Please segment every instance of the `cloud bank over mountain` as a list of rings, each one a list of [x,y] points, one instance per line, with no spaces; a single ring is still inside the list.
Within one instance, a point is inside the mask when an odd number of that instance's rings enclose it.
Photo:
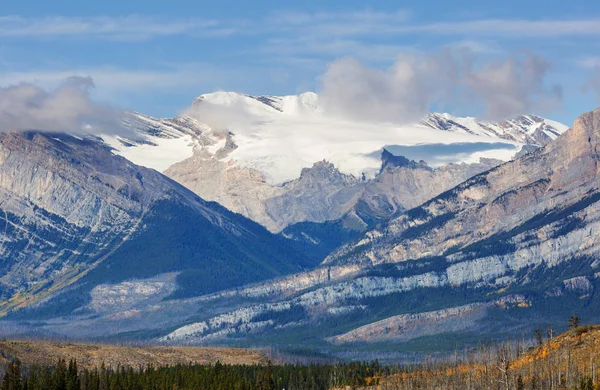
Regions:
[[[0,89],[0,131],[21,130],[31,130],[55,132],[86,133],[98,133],[109,134],[122,133],[128,131],[121,125],[122,112],[106,104],[96,102],[90,98],[89,90],[95,85],[90,77],[73,77],[64,80],[56,89],[48,90],[30,83],[24,83]]]
[[[483,119],[500,120],[524,113],[539,111],[551,112],[562,105],[562,88],[557,85],[547,85],[546,78],[550,65],[545,59],[529,52],[511,55],[505,59],[493,61],[481,61],[471,51],[446,49],[438,52],[424,53],[402,53],[390,68],[383,70],[370,67],[353,57],[345,57],[331,63],[321,79],[322,85],[321,97],[324,109],[338,116],[359,120],[390,122],[401,124],[413,122],[421,118],[436,107],[446,108],[475,107]]]

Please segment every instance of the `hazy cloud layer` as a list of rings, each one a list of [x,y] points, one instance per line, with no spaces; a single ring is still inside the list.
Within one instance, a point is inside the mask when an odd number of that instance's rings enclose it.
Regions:
[[[399,33],[419,33],[442,34],[469,35],[502,36],[520,39],[524,37],[541,38],[548,38],[564,36],[596,36],[600,34],[600,19],[596,18],[562,19],[548,20],[488,19],[430,23],[420,25],[400,26],[394,30]]]
[[[387,27],[405,25],[410,19],[411,11],[401,9],[394,12],[384,12],[368,9],[354,11],[328,12],[277,11],[273,12],[267,16],[265,21],[261,23],[261,29],[266,30],[274,29],[279,32],[284,31],[303,32],[302,36],[307,35],[319,36],[323,37],[328,36],[349,36],[379,34],[387,32]]]
[[[582,87],[583,92],[589,93],[590,92],[595,94],[599,103],[600,101],[600,57],[590,57],[579,62],[579,65],[585,69],[589,72],[589,76],[586,80]]]
[[[7,72],[0,72],[0,85],[9,85],[23,82],[44,86],[55,85],[75,75],[89,75],[93,78],[95,87],[111,91],[136,90],[146,92],[150,89],[163,90],[169,88],[189,86],[191,84],[200,84],[216,78],[222,79],[227,78],[234,80],[242,79],[243,75],[239,75],[235,78],[235,68],[224,66],[219,67],[213,64],[199,63],[179,63],[157,68],[129,68],[105,67],[71,68],[54,70],[50,69],[44,70],[38,69]]]
[[[21,130],[32,130],[58,132],[83,133],[101,133],[108,134],[121,133],[125,131],[121,124],[122,112],[114,109],[109,106],[95,102],[89,97],[89,89],[93,87],[93,80],[88,77],[70,77],[53,90],[47,90],[35,85],[25,83],[0,89],[0,131]]]
[[[598,102],[600,102],[600,66],[596,66],[592,71],[592,75],[589,78],[584,86],[584,91],[588,92],[589,91],[595,92]]]
[[[419,120],[432,109],[470,107],[474,116],[473,108],[477,107],[481,116],[488,119],[502,119],[521,114],[537,111],[550,111],[561,104],[562,96],[560,86],[547,87],[544,80],[549,67],[545,60],[529,53],[494,62],[475,61],[471,53],[461,50],[445,50],[437,53],[417,53],[400,55],[394,65],[386,70],[370,68],[354,58],[345,57],[330,64],[327,71],[321,78],[322,83],[321,100],[325,110],[337,116],[360,120],[409,123]]]
[[[474,102],[481,102],[485,111],[482,116],[489,119],[502,119],[521,114],[530,113],[535,111],[552,112],[562,104],[562,88],[557,85],[546,87],[544,79],[548,72],[550,65],[546,60],[531,53],[525,53],[520,56],[513,56],[503,61],[495,61],[486,63],[479,67],[466,64],[463,77],[460,81],[466,92]]]
[[[41,37],[45,39],[70,37],[77,38],[91,37],[103,39],[118,40],[143,40],[161,36],[188,35],[196,34],[207,36],[214,36],[229,35],[235,31],[230,27],[223,27],[218,21],[193,18],[183,18],[169,19],[153,16],[126,15],[111,17],[74,17],[52,16],[42,17],[0,16],[0,37],[17,37],[26,38]]]
[[[366,9],[349,12],[328,12],[274,11],[261,20],[227,19],[217,20],[197,18],[172,17],[168,18],[153,15],[87,16],[57,16],[29,17],[17,15],[0,15],[0,37],[41,37],[45,39],[71,36],[76,38],[87,37],[133,40],[175,35],[226,36],[233,34],[262,34],[274,32],[305,36],[309,34],[324,37],[372,36],[391,35],[426,34],[437,35],[494,36],[543,38],[565,36],[600,36],[600,19],[592,18],[536,20],[516,19],[482,19],[443,21],[417,24],[411,19],[412,14],[409,10],[400,9],[395,12],[382,12],[375,10]]]

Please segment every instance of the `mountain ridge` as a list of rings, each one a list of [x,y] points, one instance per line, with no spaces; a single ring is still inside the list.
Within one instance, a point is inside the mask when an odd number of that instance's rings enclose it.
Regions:
[[[121,280],[133,277],[146,277],[167,272],[196,270],[207,279],[201,284],[206,288],[229,287],[226,281],[242,284],[250,278],[273,276],[310,266],[313,261],[285,247],[294,243],[269,233],[261,226],[212,202],[205,201],[176,182],[153,170],[137,166],[122,157],[113,155],[109,148],[96,141],[67,135],[29,132],[0,133],[0,207],[5,224],[1,236],[2,264],[0,282],[3,301],[0,308],[3,315],[14,309],[26,307],[55,295],[69,286],[83,283],[92,286],[99,281]],[[211,280],[217,273],[221,278]]]
[[[534,116],[524,116],[496,124],[442,114],[430,114],[422,123],[400,126],[388,124],[350,122],[329,115],[319,104],[319,96],[313,93],[285,96],[255,96],[222,91],[199,96],[188,110],[178,118],[157,120],[136,113],[126,125],[139,135],[139,141],[110,137],[104,139],[116,152],[143,165],[150,164],[206,199],[217,201],[233,211],[240,213],[277,233],[296,223],[328,223],[344,217],[354,205],[347,203],[359,200],[356,189],[348,189],[349,181],[373,183],[369,196],[355,206],[365,211],[357,214],[358,225],[366,226],[403,208],[404,199],[394,200],[394,195],[381,182],[382,169],[391,155],[406,157],[417,162],[432,156],[433,160],[425,161],[431,168],[455,172],[456,178],[444,178],[445,190],[474,174],[490,168],[494,164],[511,159],[518,149],[527,150],[549,142],[565,130],[566,126]],[[323,187],[322,193],[318,194],[317,209],[324,209],[317,214],[304,205],[294,204],[292,191],[308,193],[310,188],[300,188],[303,184]],[[319,168],[319,160],[333,164],[329,179],[323,176],[321,182],[306,180],[305,173]],[[418,187],[412,184],[415,193],[409,195],[425,201]],[[538,130],[550,134],[541,138],[532,136]],[[158,162],[153,164],[147,156],[155,156]],[[347,178],[335,183],[340,174]],[[420,179],[406,178],[409,184]],[[279,212],[280,207],[291,208],[285,212]],[[465,172],[459,173],[457,167],[462,167]],[[462,165],[465,160],[470,166]]]
[[[589,322],[600,318],[600,311],[595,302],[600,287],[597,256],[600,252],[600,197],[597,174],[600,137],[600,109],[578,117],[571,129],[556,141],[516,160],[505,163],[473,177],[426,202],[377,225],[330,255],[321,266],[311,271],[237,291],[238,299],[247,299],[248,303],[219,316],[206,316],[204,321],[185,326],[164,336],[163,340],[192,343],[208,340],[226,342],[232,333],[243,332],[248,339],[258,341],[267,331],[271,337],[291,337],[291,328],[302,337],[311,337],[316,346],[324,340],[332,340],[331,350],[338,349],[336,340],[344,340],[345,348],[368,348],[363,345],[379,346],[382,341],[414,345],[419,340],[437,340],[449,329],[459,337],[468,337],[473,344],[486,337],[504,337],[507,330],[518,331],[560,320],[561,309],[585,311]],[[254,305],[257,296],[261,296],[262,304]],[[216,302],[224,302],[223,298],[215,297]]]

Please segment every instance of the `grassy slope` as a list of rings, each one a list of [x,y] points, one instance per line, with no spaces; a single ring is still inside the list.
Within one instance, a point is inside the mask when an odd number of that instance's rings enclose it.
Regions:
[[[517,359],[513,363],[513,368],[519,368],[522,366],[529,368],[530,365],[543,364],[548,361],[555,361],[560,358],[564,360],[569,354],[571,363],[575,365],[580,371],[584,372],[590,368],[590,361],[594,361],[595,370],[600,362],[597,361],[600,357],[600,325],[591,325],[589,326],[582,326],[563,333],[540,346],[533,349]],[[564,361],[560,366],[564,366]]]
[[[519,356],[510,360],[508,369],[512,383],[516,384],[516,377],[521,374],[528,390],[534,374],[538,379],[538,390],[541,382],[547,383],[549,377],[560,377],[564,381],[567,371],[576,377],[569,382],[577,384],[582,376],[595,376],[597,385],[599,384],[598,375],[600,371],[600,325],[591,325],[569,330],[545,342],[541,345],[528,350]],[[498,346],[491,347],[489,356],[493,359],[486,366],[483,361],[474,361],[470,362],[460,361],[456,362],[451,358],[442,362],[438,362],[426,369],[422,366],[416,367],[415,371],[409,371],[380,378],[382,383],[400,389],[413,388],[413,383],[418,383],[423,387],[425,383],[433,387],[442,384],[449,389],[466,388],[466,384],[472,382],[475,387],[484,383],[492,383],[496,386],[501,386],[503,381],[500,369],[502,365],[498,359]],[[564,382],[560,388],[576,388],[572,386],[564,387]],[[482,380],[483,376],[487,376],[487,382]],[[376,387],[367,387],[374,390]]]

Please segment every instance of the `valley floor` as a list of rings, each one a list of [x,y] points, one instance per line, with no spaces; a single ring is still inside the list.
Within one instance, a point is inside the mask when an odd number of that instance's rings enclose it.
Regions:
[[[5,370],[1,389],[29,389],[27,383],[45,384],[58,382],[71,383],[73,389],[101,389],[103,380],[111,388],[162,389],[269,389],[390,389],[405,390],[420,389],[477,390],[481,389],[530,390],[593,390],[600,389],[600,325],[577,327],[557,336],[538,330],[535,341],[513,340],[478,346],[445,358],[427,358],[418,363],[405,362],[399,365],[382,365],[376,360],[370,363],[348,362],[330,362],[325,364],[297,365],[281,363],[275,366],[263,355],[255,351],[225,348],[181,347],[136,347],[48,342],[0,341],[0,355],[5,360],[0,364]]]
[[[261,353],[254,350],[247,349],[212,347],[167,347],[157,346],[145,347],[57,342],[37,341],[14,341],[0,341],[0,364],[6,364],[16,358],[24,364],[31,365],[42,365],[53,364],[60,359],[68,361],[72,359],[76,360],[79,366],[90,369],[99,367],[103,364],[107,367],[145,367],[150,365],[157,367],[180,364],[213,364],[218,361],[224,364],[237,364],[250,365],[267,363],[267,358]]]

